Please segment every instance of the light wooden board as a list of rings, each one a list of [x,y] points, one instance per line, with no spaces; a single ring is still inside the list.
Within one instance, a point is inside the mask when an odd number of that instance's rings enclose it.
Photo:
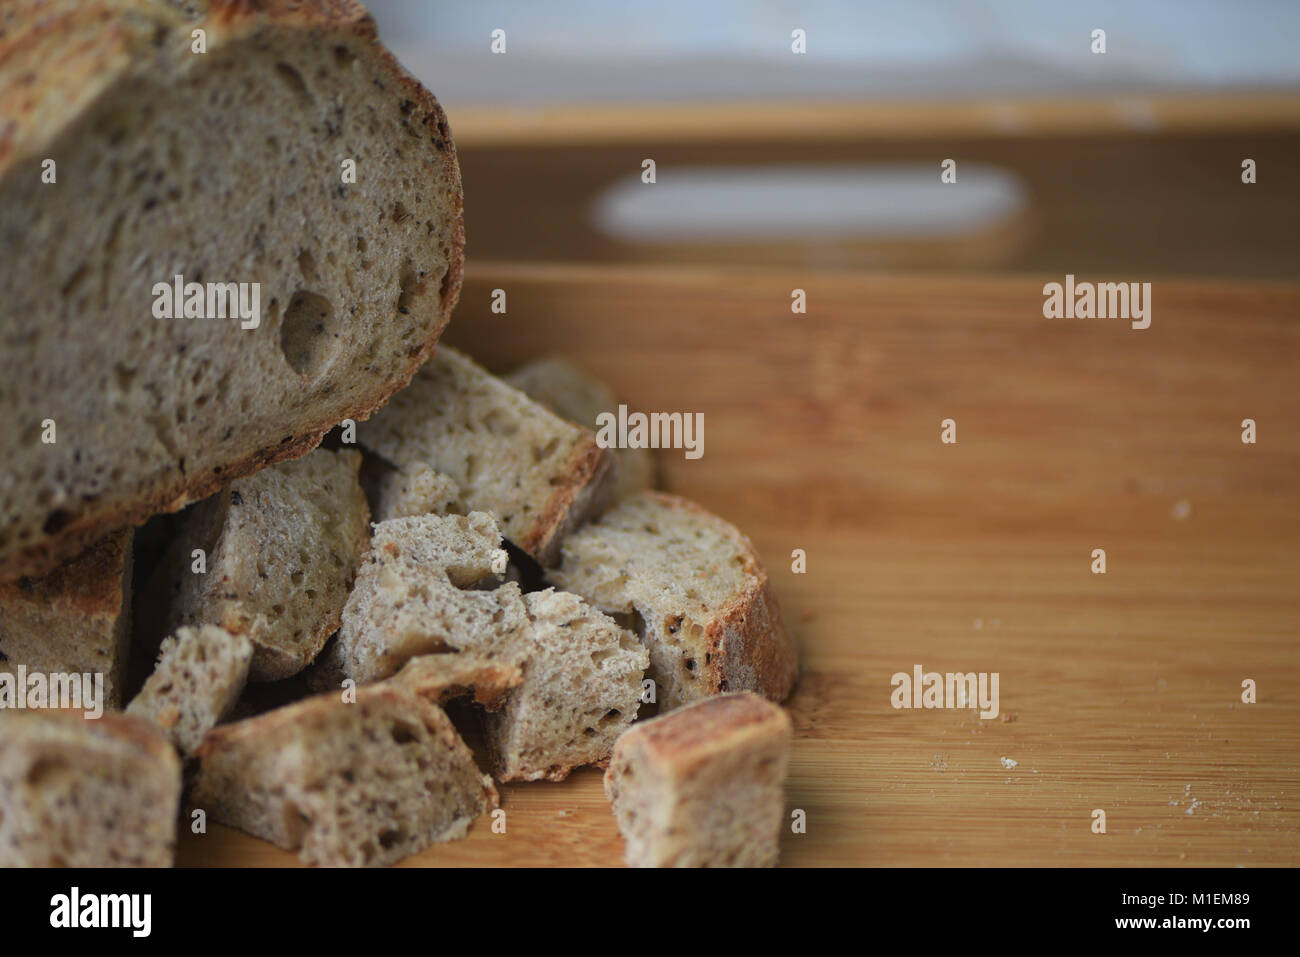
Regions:
[[[1152,328],[1136,332],[1120,321],[1042,319],[1042,277],[993,279],[863,278],[832,274],[474,264],[449,338],[498,370],[544,352],[563,353],[600,372],[637,408],[705,413],[705,456],[693,462],[672,451],[660,455],[667,486],[735,521],[758,545],[802,650],[803,676],[790,705],[796,728],[788,807],[807,811],[807,833],[783,838],[785,865],[1296,865],[1300,853],[1300,285],[1153,282]],[[616,865],[623,849],[593,770],[564,783],[506,786],[507,834],[495,836],[481,820],[466,841],[436,847],[406,862],[413,865]],[[918,664],[929,670],[999,672],[1002,720],[981,721],[968,711],[892,709],[890,675]],[[182,840],[184,864],[292,865],[292,855],[218,826]],[[791,316],[790,289],[807,290],[808,315]],[[507,290],[508,315],[489,313],[491,289]],[[956,419],[958,444],[940,444],[940,420]],[[1258,421],[1258,444],[1241,443],[1241,419]],[[1240,702],[1242,679],[1258,681],[1258,704]],[[1090,552],[1106,548],[1108,573],[1092,575]],[[792,574],[790,552],[807,550],[807,574]],[[1092,810],[1107,812],[1107,834],[1091,833]]]

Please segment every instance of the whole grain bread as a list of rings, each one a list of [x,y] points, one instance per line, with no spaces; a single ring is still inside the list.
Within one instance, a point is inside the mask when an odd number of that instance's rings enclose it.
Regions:
[[[792,730],[791,720],[783,709],[750,692],[708,698],[637,724],[618,739],[605,778],[605,790],[626,843],[626,860],[633,867],[770,867],[777,862],[784,817],[784,789]]]
[[[375,24],[353,0],[134,0],[86,5],[77,0],[25,0],[0,15],[0,245],[6,262],[0,278],[0,443],[9,458],[0,480],[0,581],[47,572],[109,532],[211,495],[229,481],[312,449],[336,422],[367,417],[407,381],[430,354],[460,293],[463,256],[462,190],[455,149],[442,108],[377,42]],[[258,283],[261,324],[244,330],[238,318],[156,318],[154,287],[181,275],[186,283]],[[205,30],[206,52],[193,52],[193,30]],[[42,182],[46,159],[54,161],[55,181]]]
[[[435,515],[462,514],[465,510],[461,502],[461,494],[458,486],[451,478],[422,463],[416,463],[399,469],[387,468],[375,479],[373,499],[374,503],[373,518],[377,522],[389,519],[419,515]]]
[[[492,780],[478,771],[470,752],[441,708],[395,682],[357,688],[355,701],[347,704],[338,693],[325,694],[210,732],[196,753],[200,762],[190,803],[206,810],[211,818],[300,853],[303,862],[324,866],[354,866],[391,864],[436,842],[463,838],[474,820],[499,801]]]
[[[564,535],[606,504],[611,460],[590,431],[566,421],[482,369],[465,356],[444,346],[380,413],[358,427],[358,442],[400,469],[423,465],[445,474],[459,487],[464,508],[493,514],[507,539],[545,565],[553,561]]]
[[[0,586],[0,673],[14,673],[21,664],[29,672],[103,675],[104,707],[121,707],[130,635],[130,598],[133,567],[131,530],[117,532],[41,578],[24,578]]]
[[[155,572],[151,590],[167,603],[166,632],[188,625],[216,624],[232,633],[246,635],[255,646],[249,674],[254,682],[286,679],[309,665],[339,626],[355,573],[368,541],[368,508],[357,478],[361,457],[358,451],[318,449],[303,458],[287,461],[242,479],[196,506]],[[195,573],[195,549],[206,555],[206,572]]]
[[[507,559],[495,521],[485,512],[472,512],[467,516],[409,516],[375,524],[370,548],[357,575],[356,584],[343,612],[342,625],[330,653],[340,673],[361,683],[387,678],[413,657],[438,653],[472,656],[476,662],[492,662],[513,669],[523,662],[527,615],[519,586],[511,581],[495,588],[478,588],[481,583],[493,584],[505,570]],[[482,688],[479,693],[491,696],[503,689]]]
[[[89,721],[78,712],[0,710],[0,867],[170,867],[173,861],[182,769],[174,749],[159,729],[143,719],[111,713]]]
[[[253,652],[252,643],[243,635],[234,635],[217,626],[207,625],[198,628],[183,628],[163,642],[156,669],[126,709],[127,713],[147,719],[158,725],[183,754],[193,753],[207,733],[229,714],[244,688]]]
[[[529,617],[528,652],[520,685],[509,692],[500,711],[486,714],[487,735],[498,780],[564,780],[575,767],[606,762],[617,738],[637,717],[648,656],[636,636],[572,594],[549,589],[524,596]]]
[[[598,417],[603,413],[617,414],[618,401],[613,391],[603,382],[564,358],[550,355],[524,364],[503,377],[503,381],[523,392],[561,417],[594,431],[598,429]],[[611,500],[617,500],[642,489],[652,488],[655,483],[655,464],[652,450],[645,448],[619,448],[611,450],[614,468],[612,481]]]
[[[626,498],[564,541],[560,565],[548,574],[554,583],[579,595],[601,610],[633,624],[649,651],[651,676],[659,686],[658,703],[668,709],[708,696],[730,691],[754,691],[778,702],[791,692],[797,673],[797,657],[766,575],[752,543],[733,526],[683,498],[645,490]]]

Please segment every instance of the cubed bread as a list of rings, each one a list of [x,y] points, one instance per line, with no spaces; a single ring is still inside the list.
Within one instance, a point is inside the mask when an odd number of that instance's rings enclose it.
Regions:
[[[79,712],[0,710],[0,867],[170,867],[173,861],[182,770],[178,756],[162,732],[146,720],[120,714],[108,714],[90,721]]]
[[[634,725],[618,739],[603,783],[625,843],[627,864],[636,867],[770,867],[777,862],[784,815],[784,790],[792,731],[791,720],[782,708],[751,693],[733,693],[706,699]]]
[[[323,866],[369,866],[390,864],[439,842],[463,838],[474,820],[499,801],[491,779],[480,773],[470,752],[441,708],[395,682],[357,688],[354,702],[348,703],[338,693],[323,694],[210,732],[198,750],[199,766],[190,803],[207,811],[210,818],[297,852],[303,862]]]
[[[486,727],[497,779],[504,781],[548,779],[562,781],[575,767],[606,762],[617,738],[637,717],[648,656],[636,636],[572,594],[549,589],[524,596],[529,617],[528,652],[521,684],[508,693],[502,710],[486,714]]]
[[[340,673],[363,684],[393,675],[409,658],[437,653],[472,655],[476,661],[512,666],[522,663],[522,638],[528,619],[518,585],[512,582],[493,588],[475,587],[483,583],[494,584],[498,575],[504,573],[507,559],[495,521],[488,513],[473,512],[466,516],[412,516],[388,520],[375,525],[370,549],[363,562],[342,616],[342,627],[330,653],[336,659]]]
[[[388,469],[376,481],[374,519],[377,523],[392,518],[431,514],[436,515],[459,514],[463,512],[459,487],[451,478],[421,462],[398,469]]]
[[[729,691],[754,691],[778,702],[791,692],[797,673],[797,657],[758,555],[750,541],[733,526],[692,503],[665,493],[645,491],[629,496],[569,537],[563,545],[561,563],[547,575],[555,584],[579,595],[607,614],[627,617],[639,626],[650,657],[650,674],[659,686],[659,705],[669,709],[700,698]]]
[[[603,413],[617,414],[618,402],[612,390],[602,381],[561,357],[544,357],[520,366],[502,379],[565,419],[594,431],[598,428],[598,417]],[[621,448],[611,450],[614,460],[611,499],[617,500],[639,490],[653,487],[655,483],[655,465],[652,451],[647,448]]]
[[[232,633],[248,636],[254,649],[249,675],[252,681],[273,681],[291,676],[310,664],[339,625],[359,561],[368,543],[369,510],[358,480],[361,457],[359,451],[318,449],[303,458],[284,462],[241,480],[197,506],[155,573],[155,588],[169,604],[166,633],[185,625],[215,624]],[[194,573],[194,549],[202,549],[206,556],[206,573]]]
[[[181,752],[188,754],[196,749],[206,734],[230,713],[244,688],[254,648],[247,637],[230,633],[213,624],[196,628],[184,627],[163,642],[158,663],[141,690],[126,708],[127,713],[147,719],[159,726]]]
[[[132,575],[132,530],[123,530],[112,535],[42,578],[26,578],[0,585],[0,672],[14,673],[21,664],[29,673],[62,674],[103,674],[103,707],[120,708],[130,633],[130,594]]]
[[[371,419],[358,425],[358,442],[400,469],[424,465],[447,475],[458,486],[465,510],[487,511],[496,518],[506,538],[543,564],[551,564],[565,535],[603,505],[607,498],[610,458],[587,429],[571,424],[491,375],[463,355],[443,345],[405,388]]]

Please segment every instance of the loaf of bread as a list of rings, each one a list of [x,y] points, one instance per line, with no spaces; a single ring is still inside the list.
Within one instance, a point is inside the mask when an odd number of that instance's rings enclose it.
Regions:
[[[0,867],[170,867],[173,861],[182,769],[175,751],[159,729],[143,719],[111,713],[90,721],[79,712],[2,710],[0,714]]]
[[[607,498],[610,458],[596,443],[594,434],[557,416],[451,349],[442,346],[406,389],[396,395],[380,413],[358,427],[358,442],[400,469],[425,465],[447,475],[459,488],[464,509],[491,513],[508,540],[543,564],[551,563],[564,536],[602,506]]]
[[[528,617],[528,657],[523,667],[523,681],[507,695],[502,710],[486,714],[487,737],[493,754],[494,774],[500,780],[564,780],[575,767],[606,762],[617,738],[637,717],[648,656],[635,636],[573,594],[549,589],[525,595]]]
[[[113,530],[212,495],[231,480],[312,449],[341,419],[367,417],[406,382],[431,353],[460,292],[463,259],[462,190],[455,149],[440,105],[377,42],[374,22],[353,0],[133,0],[88,6],[75,0],[29,0],[0,17],[0,202],[5,266],[0,276],[0,443],[8,458],[0,484],[0,580],[45,573]]]
[[[181,753],[190,754],[197,748],[206,734],[230,713],[245,685],[253,652],[252,643],[244,635],[234,635],[217,626],[206,625],[199,628],[181,628],[175,636],[164,640],[157,666],[140,691],[127,707],[126,712],[149,720],[160,727]]]
[[[522,664],[527,614],[518,585],[510,581],[496,588],[476,588],[482,581],[492,585],[505,568],[506,556],[496,524],[488,513],[472,512],[467,516],[412,516],[379,522],[343,613],[342,626],[330,652],[343,675],[363,684],[390,676],[412,657],[437,653],[467,655],[479,662],[491,661],[509,668]],[[503,689],[482,688],[481,694],[494,695]]]
[[[41,578],[25,578],[0,586],[0,672],[15,673],[20,664],[30,673],[103,675],[104,707],[120,708],[130,633],[130,592],[132,577],[132,534],[129,530],[115,533]]]
[[[210,818],[298,852],[303,862],[324,866],[388,865],[438,842],[463,838],[474,820],[499,801],[492,780],[478,771],[470,752],[441,708],[395,682],[357,688],[355,702],[345,702],[338,693],[325,694],[210,732],[197,752],[200,763],[190,803],[207,811]]]
[[[560,565],[549,574],[552,581],[610,615],[631,617],[650,654],[650,674],[657,684],[660,707],[673,708],[690,701],[728,691],[754,691],[778,702],[790,693],[797,674],[797,658],[763,568],[750,541],[730,524],[680,497],[645,490],[625,499],[565,540]]]
[[[197,505],[156,571],[152,588],[168,601],[167,632],[185,625],[215,624],[232,633],[246,635],[254,646],[249,678],[256,681],[282,680],[309,665],[339,626],[356,570],[368,541],[368,507],[358,479],[361,455],[355,450],[318,449],[303,458],[284,462],[233,483],[229,488]],[[195,549],[205,553],[206,572],[195,573]]]
[[[777,862],[784,815],[784,789],[793,727],[785,710],[749,692],[709,698],[637,724],[618,738],[605,778],[605,790],[626,843],[626,862],[633,867],[770,867]]]
[[[503,380],[565,419],[594,431],[598,430],[598,417],[603,413],[617,414],[619,404],[613,392],[606,384],[565,359],[552,356],[533,360],[504,376]],[[611,450],[614,460],[611,499],[617,500],[642,489],[652,488],[655,483],[655,465],[652,451],[647,448],[621,448]]]

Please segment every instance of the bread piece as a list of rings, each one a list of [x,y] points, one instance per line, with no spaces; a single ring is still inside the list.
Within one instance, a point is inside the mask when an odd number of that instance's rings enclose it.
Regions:
[[[502,379],[565,419],[594,431],[598,429],[598,417],[603,413],[617,414],[619,402],[605,383],[585,372],[569,361],[558,357],[545,357],[525,364]],[[614,460],[611,499],[618,500],[642,489],[652,488],[655,483],[655,464],[652,451],[647,448],[620,448],[611,450]]]
[[[627,498],[570,537],[563,546],[561,565],[548,576],[559,586],[576,593],[607,614],[640,616],[637,624],[650,655],[650,674],[659,687],[658,698],[661,708],[673,708],[690,701],[728,691],[752,690],[778,702],[789,694],[797,674],[797,659],[765,572],[750,541],[731,525],[681,497],[646,491]]]
[[[529,614],[529,656],[523,668],[524,682],[508,694],[502,711],[486,715],[487,733],[494,759],[494,775],[500,780],[564,780],[575,767],[606,762],[617,738],[637,717],[648,656],[636,636],[571,594],[550,589],[524,596]]]
[[[391,680],[401,684],[430,701],[441,705],[455,698],[472,695],[478,703],[491,710],[500,710],[509,692],[524,682],[523,670],[519,664],[506,661],[480,658],[475,654],[424,654],[410,659]]]
[[[430,354],[460,292],[464,244],[461,180],[446,119],[437,102],[377,43],[375,25],[360,4],[349,0],[132,0],[88,5],[75,0],[26,0],[0,19],[0,209],[4,267],[0,278],[0,444],[9,459],[0,478],[0,580],[46,572],[114,529],[212,495],[231,480],[311,449],[342,418],[365,418],[403,385]],[[173,284],[179,274],[187,284],[258,283],[260,323],[246,330],[240,318],[156,318],[157,284]],[[195,29],[205,30],[206,53],[192,52]],[[42,183],[44,160],[55,161],[56,182]],[[45,420],[56,423],[56,443],[42,442]]]
[[[626,861],[632,867],[770,867],[777,862],[784,815],[784,789],[792,730],[791,720],[783,709],[749,692],[706,699],[637,724],[619,738],[604,779],[606,793],[626,843]]]
[[[282,463],[236,482],[227,489],[196,506],[183,531],[159,567],[153,587],[169,596],[168,632],[184,625],[216,624],[230,632],[247,635],[255,647],[249,675],[253,681],[280,680],[308,666],[339,625],[357,567],[368,541],[368,508],[357,478],[361,457],[359,451],[318,449],[306,457]],[[194,573],[192,553],[201,548],[206,554],[206,573]]]
[[[508,540],[543,564],[551,564],[565,535],[605,504],[611,458],[597,445],[593,434],[556,416],[450,348],[444,347],[376,417],[358,427],[358,442],[400,468],[424,464],[447,475],[459,486],[464,508],[492,513]]]
[[[0,867],[170,867],[173,861],[181,786],[181,762],[161,731],[145,720],[119,714],[107,714],[96,720],[87,720],[78,712],[0,710]]]
[[[375,525],[372,542],[343,613],[342,627],[331,651],[342,674],[363,683],[389,677],[411,657],[436,653],[472,655],[475,661],[518,667],[526,650],[522,644],[527,617],[519,586],[512,582],[490,590],[474,587],[504,571],[507,559],[496,524],[489,514],[473,511],[467,516],[415,516],[388,520]],[[505,689],[483,689],[488,696]]]
[[[200,628],[181,628],[176,635],[164,641],[157,667],[140,692],[127,707],[127,713],[147,719],[159,726],[180,751],[188,755],[197,748],[205,734],[229,714],[244,688],[253,652],[252,644],[245,636],[232,634],[219,627],[207,625]]]
[[[460,514],[464,512],[459,488],[451,478],[422,463],[416,463],[405,467],[387,471],[376,481],[374,520],[378,521],[409,516]]]
[[[130,596],[132,576],[132,531],[118,531],[42,578],[26,578],[0,586],[0,672],[14,673],[21,664],[30,673],[103,674],[104,707],[120,708],[130,633]]]
[[[470,752],[442,710],[398,684],[383,683],[357,689],[355,703],[346,703],[336,694],[321,695],[211,732],[196,753],[201,761],[191,802],[215,819],[299,853],[303,862],[324,866],[357,866],[391,864],[436,842],[464,838],[471,823],[498,800],[492,780],[478,771]]]

